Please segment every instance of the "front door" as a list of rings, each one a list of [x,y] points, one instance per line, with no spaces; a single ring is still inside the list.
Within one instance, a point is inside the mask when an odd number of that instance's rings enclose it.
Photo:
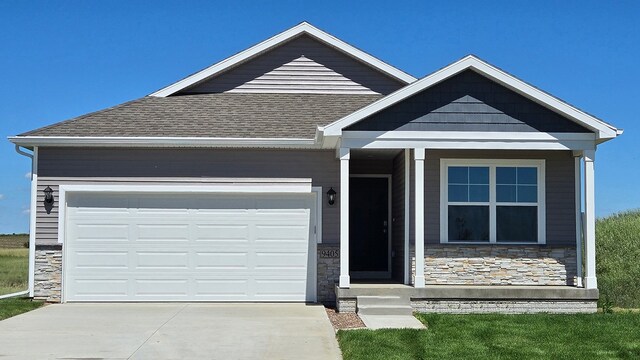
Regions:
[[[390,237],[389,231],[390,227],[389,220],[389,177],[351,177],[350,181],[349,248],[350,276],[355,279],[381,279],[390,278]]]

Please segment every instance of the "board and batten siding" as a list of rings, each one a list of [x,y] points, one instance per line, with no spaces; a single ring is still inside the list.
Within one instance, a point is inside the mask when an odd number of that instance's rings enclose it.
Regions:
[[[271,150],[173,149],[143,149],[39,148],[37,209],[36,218],[36,245],[56,245],[58,236],[58,186],[62,184],[156,184],[179,183],[184,185],[214,183],[216,178],[312,178],[312,186],[322,186],[322,196],[331,186],[340,194],[339,177],[339,164],[334,151]],[[323,197],[323,242],[330,244],[339,242],[339,204],[329,206]],[[56,201],[48,214],[43,205],[43,191],[46,186],[53,188]]]
[[[574,159],[570,151],[514,151],[458,150],[454,151],[446,150],[427,150],[425,162],[425,244],[440,244],[440,158],[485,159],[545,159],[546,191],[546,244],[554,246],[574,246],[576,241],[575,232],[575,222]]]
[[[183,90],[177,94],[237,92],[314,93],[349,94],[388,94],[404,86],[399,81],[384,75],[378,71],[306,35],[302,35],[282,45],[219,75]]]

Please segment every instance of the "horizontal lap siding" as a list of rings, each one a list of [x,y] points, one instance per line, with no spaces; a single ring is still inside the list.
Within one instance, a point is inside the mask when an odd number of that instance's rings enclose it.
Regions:
[[[179,149],[94,149],[72,148],[40,148],[38,166],[38,200],[36,224],[37,245],[56,245],[58,233],[58,184],[157,184],[176,183],[201,185],[205,182],[215,182],[215,178],[311,178],[313,186],[322,186],[323,194],[331,186],[339,193],[339,163],[336,159],[334,151],[249,150]],[[339,227],[339,206],[330,206],[323,200],[323,241],[327,243],[337,243]],[[43,205],[43,189],[49,185],[54,191],[56,202],[48,215]]]
[[[430,244],[436,244],[440,242],[440,158],[490,159],[545,159],[546,189],[546,239],[548,245],[575,245],[575,221],[574,160],[571,152],[567,151],[511,151],[507,152],[497,151],[426,151],[425,170],[425,243]]]
[[[337,93],[388,94],[400,88],[402,84],[359,62],[307,36],[301,36],[260,56],[209,80],[182,91],[181,93],[258,92],[323,93]]]
[[[509,89],[470,70],[467,70],[406,99],[346,128],[346,130],[371,131],[486,131],[509,132],[589,132],[589,130]]]

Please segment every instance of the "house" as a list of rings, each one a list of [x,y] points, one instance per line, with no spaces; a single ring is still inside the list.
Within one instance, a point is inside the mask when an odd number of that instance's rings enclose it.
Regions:
[[[336,302],[340,311],[355,311],[359,296],[401,294],[419,311],[474,312],[594,312],[598,296],[595,263],[594,168],[596,146],[623,133],[618,129],[471,55],[418,79],[304,22],[252,47],[140,99],[11,137],[19,153],[33,158],[30,235],[30,296],[52,302],[169,301]]]

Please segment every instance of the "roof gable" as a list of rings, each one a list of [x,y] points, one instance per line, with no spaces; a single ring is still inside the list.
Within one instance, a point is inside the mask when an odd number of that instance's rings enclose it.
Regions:
[[[358,49],[307,23],[305,22],[272,37],[252,47],[213,65],[151,94],[151,96],[162,97],[169,96],[220,75],[238,66],[256,58],[297,38],[305,35],[326,46],[395,81],[402,85],[414,82],[416,78]]]
[[[613,138],[622,133],[622,130],[618,130],[613,126],[582,111],[553,96],[534,87],[495,67],[473,56],[470,55],[415,82],[325,127],[318,128],[326,136],[338,136],[342,135],[342,130],[364,119],[411,97],[416,94],[466,70],[471,70],[560,115],[594,132],[600,142]]]
[[[507,88],[471,70],[465,70],[406,99],[347,127],[343,130],[364,131],[476,131],[499,132],[538,132],[559,133],[570,132],[577,133],[590,132],[590,130]]]
[[[177,95],[199,93],[241,92],[298,93],[368,94],[388,94],[404,86],[405,84],[384,74],[325,44],[306,34],[303,34],[255,58],[178,92]]]

